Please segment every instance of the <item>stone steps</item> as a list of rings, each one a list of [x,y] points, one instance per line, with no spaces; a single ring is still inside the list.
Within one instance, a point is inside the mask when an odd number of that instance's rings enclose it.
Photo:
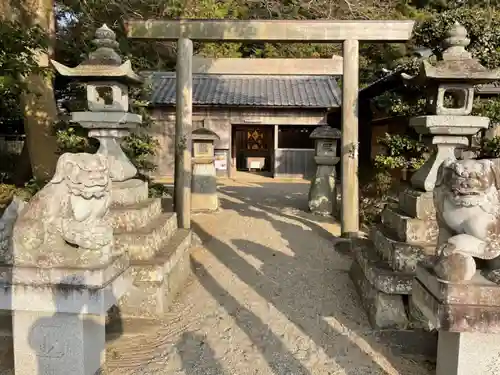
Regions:
[[[153,258],[165,243],[173,236],[177,229],[177,218],[175,213],[161,213],[147,225],[130,231],[115,231],[115,251],[119,251],[128,252],[131,261],[138,260],[145,260]]]
[[[191,274],[190,259],[190,252],[192,231],[184,229],[178,229],[170,239],[153,258],[146,260],[137,260],[132,262],[131,271],[134,278],[134,285],[118,304],[120,322],[116,321],[118,317],[111,318],[109,332],[115,331],[118,325],[129,334],[134,325],[140,326],[141,322],[150,319],[160,319],[168,310],[171,304],[184,285]]]
[[[112,203],[119,205],[130,205],[139,202],[141,202],[148,199],[148,182],[137,179],[132,179],[127,181],[119,182],[113,182],[111,196],[112,194]]]
[[[409,216],[399,209],[398,205],[394,204],[390,204],[385,207],[382,213],[381,221],[387,228],[391,228],[395,234],[397,239],[403,242],[434,242],[437,240],[439,228],[436,221],[431,219],[423,220]]]
[[[395,238],[395,234],[388,228],[382,224],[373,227],[370,236],[376,251],[380,256],[380,257],[388,262],[394,271],[400,272],[415,273],[417,263],[426,257],[435,253],[435,244],[423,243],[411,243],[399,241]]]
[[[401,294],[403,295],[410,294],[415,273],[399,272],[394,271],[379,255],[375,250],[376,249],[366,246],[360,246],[358,247],[353,247],[354,258],[362,270],[364,275],[371,285],[377,290],[387,294]]]
[[[147,226],[148,224],[162,213],[162,201],[158,198],[148,198],[148,199],[128,205],[113,205],[110,210],[110,218],[112,222],[112,225],[115,231],[126,232],[130,232],[136,229]]]

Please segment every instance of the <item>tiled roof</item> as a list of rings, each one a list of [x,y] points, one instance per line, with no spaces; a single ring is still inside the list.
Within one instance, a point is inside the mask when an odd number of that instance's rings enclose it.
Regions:
[[[301,76],[231,75],[193,75],[193,105],[245,106],[327,108],[341,107],[341,93],[334,76]],[[150,104],[154,106],[163,105],[175,105],[176,97],[176,83],[175,72],[161,73],[152,73],[150,78],[153,90]]]

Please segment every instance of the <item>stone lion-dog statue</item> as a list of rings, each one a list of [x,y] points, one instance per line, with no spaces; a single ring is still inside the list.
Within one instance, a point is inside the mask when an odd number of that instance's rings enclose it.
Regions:
[[[65,153],[58,160],[55,173],[51,181],[29,201],[16,221],[13,230],[13,262],[52,266],[70,261],[85,263],[102,260],[109,257],[112,250],[113,238],[113,230],[107,216],[111,200],[111,181],[107,159],[103,155],[82,153]]]
[[[448,159],[442,163],[439,169],[434,194],[434,202],[436,209],[436,217],[439,227],[439,234],[437,248],[437,260],[434,266],[434,271],[439,278],[447,281],[458,282],[471,280],[475,274],[478,267],[474,258],[482,259],[489,270],[500,269],[500,258],[496,259],[500,254],[500,199],[499,195],[500,177],[498,169],[491,160],[484,159],[480,160],[469,159],[465,160]]]

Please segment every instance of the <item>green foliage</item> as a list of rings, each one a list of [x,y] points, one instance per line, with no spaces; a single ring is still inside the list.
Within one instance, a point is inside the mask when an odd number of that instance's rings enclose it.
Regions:
[[[20,22],[16,21],[3,20],[0,24],[0,94],[1,99],[0,103],[0,123],[4,126],[8,126],[17,121],[22,121],[22,115],[19,103],[19,98],[21,93],[29,89],[23,82],[23,78],[39,68],[36,56],[33,51],[47,47],[47,38],[45,32],[39,26],[25,27]]]
[[[150,183],[149,186],[149,196],[153,198],[163,198],[171,196],[171,189],[167,188],[169,187],[164,184],[158,183]]]
[[[500,158],[500,136],[496,136],[490,139],[486,138],[481,139],[479,151],[478,158],[483,159]]]
[[[366,167],[361,167],[360,180],[360,222],[366,226],[370,226],[380,221],[380,215],[384,207],[389,201],[397,196],[397,189],[399,186],[399,181],[396,181],[392,175],[386,170],[373,169],[365,170]]]
[[[473,115],[485,116],[490,118],[491,124],[500,124],[500,102],[499,98],[476,98],[474,102]]]
[[[426,161],[427,148],[423,143],[410,137],[397,134],[390,134],[386,133],[385,136],[378,139],[378,143],[384,146],[386,153],[385,155],[377,155],[375,158],[375,167],[382,170],[401,169],[407,169],[414,170],[419,168]]]
[[[406,5],[406,12],[418,21],[413,37],[408,46],[414,45],[429,48],[438,59],[443,51],[442,41],[446,37],[446,33],[456,20],[467,29],[470,44],[467,48],[483,65],[491,69],[500,68],[500,9],[496,1],[471,1],[420,0],[414,5]],[[378,105],[392,115],[414,116],[425,113],[425,93],[420,89],[414,87],[398,93],[388,93],[376,99]],[[491,117],[493,124],[500,119],[500,100],[496,99],[476,100],[473,114]],[[417,66],[416,59],[407,56],[397,61],[398,67],[413,75]],[[411,47],[407,50],[411,53]]]

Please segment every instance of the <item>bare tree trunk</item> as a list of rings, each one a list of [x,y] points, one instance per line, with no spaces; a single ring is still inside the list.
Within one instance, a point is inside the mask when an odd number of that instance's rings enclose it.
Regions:
[[[58,114],[55,100],[51,75],[47,75],[49,68],[49,57],[52,53],[53,47],[46,51],[39,51],[38,57],[40,70],[24,78],[30,91],[21,96],[21,104],[24,114],[24,127],[26,135],[25,146],[21,155],[21,162],[16,172],[15,180],[19,182],[31,174],[39,180],[47,180],[52,177],[58,157],[56,140],[52,130]],[[27,26],[38,24],[47,31],[52,47],[55,40],[55,20],[53,8],[53,0],[0,0],[0,19],[18,19]],[[28,155],[30,163],[25,163]]]

